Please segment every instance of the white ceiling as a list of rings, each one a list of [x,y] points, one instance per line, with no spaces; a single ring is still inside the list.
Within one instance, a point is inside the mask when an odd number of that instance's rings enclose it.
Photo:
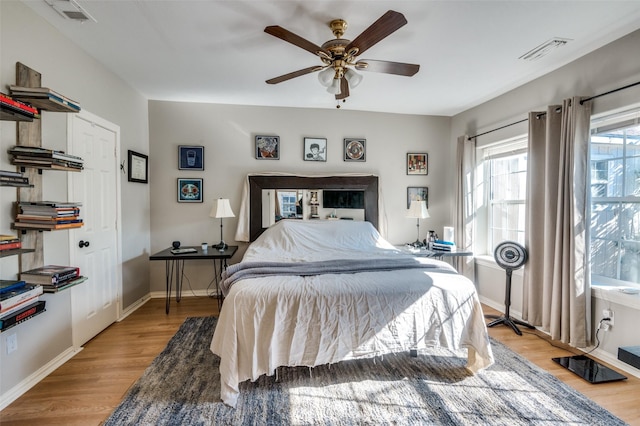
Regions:
[[[640,27],[640,0],[574,1],[493,1],[481,0],[459,1],[356,1],[334,0],[315,1],[177,0],[77,0],[98,21],[81,23],[63,18],[41,0],[22,0],[65,35],[149,99],[247,105],[321,108],[335,108],[337,102],[319,83],[315,73],[274,85],[265,84],[267,79],[321,63],[317,56],[263,32],[267,25],[279,25],[318,45],[334,37],[327,25],[332,19],[341,18],[349,23],[344,38],[353,39],[389,9],[404,13],[409,23],[364,53],[362,58],[421,64],[420,71],[412,77],[363,72],[364,80],[351,94],[343,109],[450,116],[477,105],[564,65]],[[521,55],[553,37],[573,39],[569,44],[534,62],[519,60]]]

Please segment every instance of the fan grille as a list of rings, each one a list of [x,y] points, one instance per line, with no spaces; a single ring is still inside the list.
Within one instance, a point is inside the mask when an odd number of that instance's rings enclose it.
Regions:
[[[523,246],[516,242],[512,241],[505,241],[497,245],[494,252],[494,257],[499,266],[503,268],[512,270],[517,269],[523,266],[527,259],[527,251]]]

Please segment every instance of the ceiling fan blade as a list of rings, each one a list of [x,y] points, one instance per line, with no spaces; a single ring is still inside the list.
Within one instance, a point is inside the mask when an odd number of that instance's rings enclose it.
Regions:
[[[267,80],[266,79],[266,83],[271,84],[275,84],[283,82],[303,75],[318,71],[324,68],[321,66],[313,66],[307,68],[296,71],[286,74]]]
[[[348,82],[344,76],[341,80],[341,93],[335,95],[335,99],[338,100],[345,99],[350,96]]]
[[[363,59],[355,63],[356,70],[363,71],[375,72],[407,76],[414,76],[419,70],[421,65],[387,61]]]
[[[263,30],[267,33],[308,51],[314,55],[331,57],[331,55],[328,51],[317,45],[279,26],[268,26]]]
[[[349,52],[353,47],[358,48],[358,53],[355,55],[360,55],[374,45],[400,28],[405,25],[407,21],[403,14],[392,10],[389,10],[381,17],[359,35],[345,48],[345,52]]]

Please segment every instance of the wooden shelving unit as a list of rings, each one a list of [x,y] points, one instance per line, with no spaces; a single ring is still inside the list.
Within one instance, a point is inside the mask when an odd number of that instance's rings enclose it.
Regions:
[[[36,228],[19,228],[13,227],[21,230],[21,239],[23,246],[32,247],[0,251],[0,258],[19,255],[19,271],[27,270],[42,266],[44,262],[43,249],[43,232],[26,232],[27,230],[42,231]],[[3,107],[0,111],[0,120],[17,122],[17,145],[33,147],[42,147],[41,121],[38,116],[34,118],[25,116],[8,108]],[[42,169],[52,169],[47,167],[39,167],[31,165],[20,165],[22,172],[28,179],[29,184],[20,183],[14,184],[5,182],[0,186],[9,186],[16,187],[16,201],[31,202],[42,201]],[[19,62],[16,65],[16,86],[36,88],[41,88],[41,74]],[[21,97],[20,100],[29,103],[33,106],[42,110],[72,113],[78,112],[80,108],[74,108],[46,98],[31,98]],[[23,319],[12,324],[0,323],[2,332],[45,311],[45,301],[37,301],[25,307],[31,314],[25,313]],[[79,284],[87,279],[83,277],[64,289]],[[8,317],[4,321],[15,321],[15,318]],[[59,292],[62,288],[47,292]],[[70,170],[62,169],[66,171],[79,171],[77,170]]]

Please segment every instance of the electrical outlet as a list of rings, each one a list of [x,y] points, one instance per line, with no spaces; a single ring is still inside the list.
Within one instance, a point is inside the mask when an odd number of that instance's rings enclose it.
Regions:
[[[611,326],[610,325],[607,320],[601,323],[600,329],[604,331],[609,331]]]
[[[17,339],[17,335],[15,332],[14,334],[8,335],[6,338],[6,348],[7,354],[9,354],[17,350],[18,348]]]
[[[603,309],[602,316],[603,314],[603,318],[609,318],[608,322],[612,327],[614,324],[614,314],[613,310],[609,309]]]

